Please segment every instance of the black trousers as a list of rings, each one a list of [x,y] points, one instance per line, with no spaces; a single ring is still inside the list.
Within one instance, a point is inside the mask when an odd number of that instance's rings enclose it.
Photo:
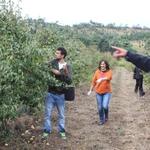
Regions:
[[[138,78],[140,79],[136,79],[135,90],[136,94],[139,90],[139,95],[142,96],[145,94],[143,88],[143,78]]]

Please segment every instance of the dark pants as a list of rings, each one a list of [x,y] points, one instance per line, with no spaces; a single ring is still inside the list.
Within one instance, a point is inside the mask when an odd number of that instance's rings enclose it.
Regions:
[[[140,79],[136,79],[135,92],[136,94],[139,90],[139,95],[142,96],[146,93],[143,91],[143,78],[138,78]]]

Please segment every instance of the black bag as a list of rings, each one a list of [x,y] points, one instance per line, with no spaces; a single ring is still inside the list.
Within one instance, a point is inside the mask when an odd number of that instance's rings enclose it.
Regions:
[[[74,101],[75,97],[75,88],[73,87],[68,87],[66,88],[65,89],[65,94],[64,92],[65,96],[65,100],[68,101]]]

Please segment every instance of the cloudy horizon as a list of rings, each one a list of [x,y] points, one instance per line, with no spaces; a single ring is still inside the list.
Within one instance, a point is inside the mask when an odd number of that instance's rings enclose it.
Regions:
[[[20,5],[22,9],[22,14],[24,17],[28,17],[36,19],[39,18],[43,18],[45,21],[50,22],[58,22],[59,24],[66,25],[70,25],[82,23],[89,23],[91,19],[94,22],[101,23],[105,25],[111,23],[113,23],[118,26],[131,26],[129,27],[140,25],[138,26],[144,27],[142,26],[150,27],[150,23],[149,19],[148,14],[150,14],[149,4],[149,0],[137,0],[139,1],[133,0],[100,0],[47,0],[37,0],[39,1],[34,0],[30,1],[31,0],[22,0],[22,1]]]

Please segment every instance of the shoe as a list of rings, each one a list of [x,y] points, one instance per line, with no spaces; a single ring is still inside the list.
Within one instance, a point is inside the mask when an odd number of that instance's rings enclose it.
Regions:
[[[108,118],[105,118],[105,122],[109,121],[108,120]]]
[[[99,125],[103,125],[105,123],[101,121],[99,124]]]
[[[144,91],[141,95],[140,93],[140,97],[144,96],[145,94],[145,93]]]
[[[50,133],[44,132],[42,136],[42,138],[43,140],[48,138],[49,134]]]
[[[66,135],[65,132],[60,132],[60,136],[62,139],[66,139]]]

